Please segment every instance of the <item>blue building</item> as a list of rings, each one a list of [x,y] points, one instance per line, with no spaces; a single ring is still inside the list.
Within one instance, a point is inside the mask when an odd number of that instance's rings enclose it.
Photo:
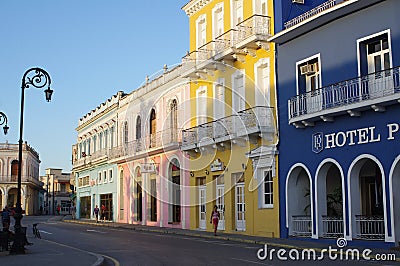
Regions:
[[[400,241],[400,192],[400,142],[400,81],[399,77],[400,55],[400,31],[398,16],[400,1],[396,0],[328,0],[277,0],[275,4],[275,35],[270,39],[276,43],[277,81],[280,139],[279,158],[281,210],[281,237],[293,236],[319,239],[345,237],[348,241],[363,240],[375,240],[374,245],[393,245]]]

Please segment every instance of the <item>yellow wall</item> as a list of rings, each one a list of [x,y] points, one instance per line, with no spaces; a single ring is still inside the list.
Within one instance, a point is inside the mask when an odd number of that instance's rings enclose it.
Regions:
[[[191,190],[190,229],[199,229],[199,216],[197,178],[206,177],[207,190],[206,221],[207,231],[212,231],[212,226],[209,222],[212,209],[215,204],[215,190],[214,175],[224,174],[225,184],[225,232],[234,233],[236,228],[235,221],[235,193],[232,173],[244,172],[245,180],[246,230],[244,234],[274,237],[279,237],[279,209],[278,178],[277,170],[273,185],[274,193],[274,207],[270,209],[258,209],[258,188],[253,191],[254,183],[252,161],[246,157],[246,153],[262,145],[270,145],[277,142],[277,137],[271,140],[260,138],[254,143],[247,141],[237,144],[231,144],[231,147],[220,150],[210,148],[191,157],[190,166],[192,176],[190,180]],[[213,120],[213,83],[219,78],[225,78],[225,101],[227,106],[225,110],[225,116],[231,115],[232,97],[232,85],[231,76],[237,70],[245,71],[246,108],[252,108],[255,104],[254,64],[262,58],[270,58],[270,102],[266,104],[274,108],[276,100],[274,77],[274,46],[272,42],[267,49],[257,49],[255,57],[246,54],[245,62],[235,61],[228,63],[228,67],[223,71],[215,70],[212,75],[208,75],[206,80],[198,80],[191,83],[191,126],[196,126],[196,90],[202,86],[207,86],[207,114],[209,122]],[[219,3],[224,2],[224,24],[225,32],[231,28],[230,10],[231,0],[216,1],[209,3],[196,13],[189,17],[190,28],[190,51],[196,51],[196,21],[201,15],[206,14],[207,43],[212,40],[212,9]],[[210,165],[217,158],[223,162],[226,167],[225,171],[211,172]],[[253,1],[249,0],[243,0],[244,19],[253,15],[252,7]],[[268,9],[271,19],[273,14],[272,1],[268,1],[269,5]],[[272,18],[270,27],[273,29]],[[276,156],[276,170],[278,161]],[[209,172],[207,176],[206,170]]]

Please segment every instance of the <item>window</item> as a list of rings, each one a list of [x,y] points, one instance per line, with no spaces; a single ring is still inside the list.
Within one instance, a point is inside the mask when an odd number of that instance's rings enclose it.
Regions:
[[[270,99],[270,65],[268,57],[263,59],[260,59],[255,65],[255,82],[256,87],[255,100],[256,106],[266,106],[270,105],[271,100]]]
[[[196,34],[197,32],[196,39],[196,48],[198,48],[205,44],[206,42],[206,17],[205,15],[201,15],[196,21]]]
[[[109,182],[112,182],[113,180],[113,170],[111,169],[109,169],[108,174],[109,172],[108,176]]]
[[[268,4],[267,0],[255,0],[254,4],[255,4],[254,10],[254,14],[265,16],[269,15],[268,14]]]
[[[98,183],[100,184],[102,181],[102,174],[100,171],[98,174]]]
[[[111,127],[110,132],[110,147],[114,147],[114,127]]]
[[[151,110],[150,119],[150,132],[149,130],[150,136],[150,148],[156,146],[156,114],[155,109],[153,109]]]
[[[357,49],[359,54],[359,75],[362,76],[373,73],[392,68],[391,49],[390,34],[390,30],[386,30],[381,32],[371,35],[361,39],[357,40],[358,45]]]
[[[66,184],[65,183],[61,183],[60,186],[60,191],[62,192],[66,192]]]
[[[96,152],[97,150],[97,136],[93,136],[93,152]]]
[[[297,71],[297,86],[298,94],[305,94],[306,92],[305,99],[306,107],[304,111],[311,113],[321,111],[323,106],[323,101],[321,91],[321,70],[320,53],[311,57],[296,63]]]
[[[124,144],[127,144],[129,140],[128,135],[128,122],[126,121],[124,122],[123,131],[123,140]]]
[[[108,148],[108,143],[109,145],[108,140],[109,137],[108,130],[105,130],[104,137],[104,148],[108,149],[106,148]]]
[[[213,10],[213,40],[224,33],[224,16],[223,3],[220,3],[216,5]]]
[[[99,150],[102,150],[104,148],[103,143],[104,145],[103,138],[103,132],[100,132],[99,137]]]
[[[103,171],[103,183],[107,183],[107,171]]]
[[[264,171],[264,178],[262,186],[263,192],[263,207],[268,208],[272,208],[273,206],[273,187],[272,170],[267,170],[269,171]]]
[[[221,77],[214,85],[214,115],[213,119],[219,119],[225,117],[225,80]]]
[[[205,86],[201,86],[196,92],[196,103],[197,121],[197,125],[199,125],[203,124],[207,122],[207,90]]]
[[[173,99],[170,106],[170,119],[171,137],[171,141],[173,142],[177,141],[177,131],[178,127],[177,114],[177,108],[178,108],[176,99]]]
[[[237,71],[232,77],[233,88],[232,95],[232,105],[233,110],[231,110],[235,113],[236,112],[242,111],[246,109],[245,94],[245,86],[244,73],[240,71]]]
[[[136,140],[141,139],[141,118],[139,115],[136,120]]]
[[[232,28],[236,27],[237,25],[238,24],[243,21],[243,0],[231,0],[232,19]]]

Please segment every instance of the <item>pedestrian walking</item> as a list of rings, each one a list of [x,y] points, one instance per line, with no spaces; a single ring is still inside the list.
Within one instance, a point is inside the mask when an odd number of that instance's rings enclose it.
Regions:
[[[57,215],[60,215],[61,207],[58,203],[57,208]]]
[[[102,203],[101,210],[101,218],[105,224],[106,217],[106,213],[107,209],[105,205],[103,204]]]
[[[214,230],[214,236],[216,236],[217,226],[218,228],[218,223],[220,218],[220,214],[216,205],[215,205],[211,215],[210,222],[211,223],[213,224]]]
[[[72,219],[75,220],[76,218],[76,208],[74,204],[73,206],[72,204],[71,208],[70,212],[71,210]]]
[[[11,214],[9,209],[6,205],[1,214],[2,220],[3,231],[9,231],[10,222],[11,222],[10,216]]]
[[[100,211],[97,204],[96,207],[95,207],[93,212],[95,216],[96,220],[96,224],[97,222],[98,224],[99,212]]]

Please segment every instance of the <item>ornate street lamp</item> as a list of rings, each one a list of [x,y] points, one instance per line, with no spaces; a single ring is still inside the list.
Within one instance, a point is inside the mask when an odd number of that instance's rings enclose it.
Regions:
[[[22,163],[23,125],[24,103],[24,95],[25,89],[30,88],[31,86],[39,89],[43,88],[47,85],[47,89],[43,92],[45,92],[46,101],[50,101],[53,91],[50,87],[51,79],[48,73],[44,70],[40,68],[36,67],[27,70],[24,74],[22,80],[21,104],[20,119],[20,134],[19,143],[18,176],[18,183],[17,200],[14,217],[15,221],[15,236],[12,247],[9,254],[24,254],[25,252],[24,248],[25,242],[25,235],[22,231],[21,221],[22,217],[21,196],[22,185],[21,184]]]
[[[0,112],[0,125],[6,124],[5,125],[3,128],[5,136],[8,132],[9,127],[7,125],[8,120],[6,115],[2,112]]]

